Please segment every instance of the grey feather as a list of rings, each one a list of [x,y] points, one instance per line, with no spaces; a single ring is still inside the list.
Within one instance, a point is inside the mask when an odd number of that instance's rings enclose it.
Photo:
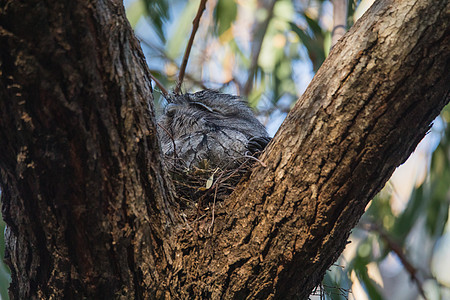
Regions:
[[[158,119],[158,133],[160,138],[162,151],[168,159],[173,158],[180,165],[188,169],[206,160],[210,167],[216,167],[227,168],[236,166],[244,156],[262,150],[270,140],[264,126],[256,119],[251,110],[239,97],[208,90],[204,90],[193,94],[170,95],[168,100],[169,104],[165,107],[163,115]]]

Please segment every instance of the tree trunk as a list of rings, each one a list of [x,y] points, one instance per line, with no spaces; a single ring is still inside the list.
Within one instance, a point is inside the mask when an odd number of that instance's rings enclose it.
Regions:
[[[2,195],[3,213],[6,222],[7,258],[12,272],[11,299],[80,299],[84,297],[99,299],[111,299],[122,296],[127,299],[148,298],[152,286],[165,275],[165,229],[173,217],[170,213],[169,204],[173,199],[172,189],[162,170],[151,100],[151,87],[144,57],[125,17],[122,1],[1,1],[0,12],[0,122]]]
[[[3,212],[7,227],[7,258],[12,271],[11,297],[15,299],[50,298],[122,298],[126,299],[181,298],[260,298],[306,298],[344,248],[351,228],[356,224],[369,200],[380,190],[395,168],[406,159],[428,130],[431,122],[450,99],[450,4],[446,1],[405,1],[379,0],[336,46],[290,114],[250,175],[229,198],[203,219],[192,223],[182,220],[171,183],[163,170],[156,134],[147,68],[142,54],[125,18],[121,1],[0,1],[0,160]]]

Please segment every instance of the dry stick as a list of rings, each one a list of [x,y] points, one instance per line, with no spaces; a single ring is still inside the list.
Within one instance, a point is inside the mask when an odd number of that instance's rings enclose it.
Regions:
[[[212,210],[212,218],[211,223],[208,229],[208,233],[211,233],[211,229],[212,229],[214,225],[215,215],[215,208],[216,200],[217,196],[218,186],[216,186],[215,189],[213,205]]]
[[[256,73],[258,62],[259,57],[261,50],[264,38],[266,34],[268,27],[269,23],[273,16],[274,6],[277,0],[272,0],[272,1],[267,9],[268,13],[266,20],[260,25],[258,37],[254,39],[254,43],[252,49],[252,58],[250,67],[248,71],[248,77],[243,89],[242,94],[246,99],[253,87],[253,79]]]
[[[377,224],[373,223],[365,223],[363,225],[366,230],[373,231],[379,234],[382,239],[386,242],[388,246],[399,258],[406,270],[410,275],[412,279],[416,284],[419,292],[422,297],[427,300],[427,298],[422,287],[422,284],[416,274],[417,270],[409,261],[405,254],[404,254],[402,249],[400,245],[396,242],[385,232],[383,228]]]
[[[160,48],[154,45],[153,45],[143,37],[138,35],[137,36],[139,40],[139,41],[146,45],[148,47],[158,52],[160,57],[166,61],[176,65],[176,64],[175,60],[167,56],[167,54]],[[194,76],[193,75],[189,73],[185,73],[184,77],[200,87],[205,90],[208,89],[204,82],[198,79],[194,78]],[[222,87],[217,89],[220,90],[224,87],[232,83],[233,83],[238,86],[238,83],[235,78],[233,78],[228,81],[224,82],[220,82],[206,81],[207,83],[216,85],[220,84]],[[154,69],[152,70],[151,68],[150,72],[158,72],[160,71]]]
[[[150,72],[150,76],[151,78],[159,88],[165,97],[169,94],[168,93],[167,90],[159,80]],[[156,50],[159,50],[155,47],[154,47],[143,38],[142,38],[138,36],[139,41],[143,43],[150,48],[152,48]],[[161,53],[163,53],[163,51],[158,51]]]
[[[214,182],[210,188],[200,197],[199,202],[200,203],[208,196],[213,189],[217,190],[221,183],[225,182],[230,178],[236,174],[238,172],[243,169],[243,168],[248,161],[249,160],[246,161],[240,165],[230,173],[229,172],[228,176],[223,179],[221,178],[225,175],[225,171],[224,171],[222,171],[218,177]],[[225,169],[226,171],[227,167],[225,167]]]
[[[159,88],[163,94],[166,99],[168,94],[168,92],[167,91],[160,81],[155,77],[154,76],[151,72],[150,75],[151,78]]]
[[[320,295],[319,295],[321,300],[323,299],[327,299],[325,297],[325,293],[329,296],[335,295],[339,295],[345,297],[346,299],[350,298],[348,297],[351,292],[351,290],[335,286],[325,285],[326,284],[321,284],[320,287],[320,292],[319,290]],[[329,292],[325,292],[325,287],[332,291]]]
[[[332,1],[333,5],[333,20],[332,41],[331,48],[335,45],[340,38],[344,35],[346,31],[347,15],[347,7],[348,5],[347,0],[334,0]]]
[[[189,39],[188,43],[186,47],[182,63],[180,67],[178,81],[176,87],[174,91],[175,94],[179,94],[184,77],[187,64],[190,53],[193,43],[194,38],[199,26],[201,16],[206,7],[206,4],[207,0],[201,0],[197,14],[193,21],[193,25],[191,35]]]
[[[258,162],[259,162],[260,165],[265,168],[267,167],[267,165],[256,157],[249,155],[245,154],[243,157],[245,158],[252,159]]]
[[[229,175],[219,182],[219,181],[222,177],[224,173],[223,172],[215,182],[213,185],[214,187],[222,182],[224,182],[233,176],[238,172],[243,169],[243,168],[248,161],[248,160],[239,165],[234,171],[229,174]]]

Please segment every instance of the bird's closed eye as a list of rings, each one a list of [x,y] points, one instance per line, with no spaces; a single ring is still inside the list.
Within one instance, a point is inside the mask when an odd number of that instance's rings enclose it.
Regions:
[[[214,113],[214,110],[209,107],[206,105],[200,102],[192,101],[194,102],[189,102],[192,104],[200,108],[208,111],[212,113]]]
[[[177,109],[178,107],[178,105],[173,103],[169,103],[164,109],[164,113],[168,116],[172,117]]]

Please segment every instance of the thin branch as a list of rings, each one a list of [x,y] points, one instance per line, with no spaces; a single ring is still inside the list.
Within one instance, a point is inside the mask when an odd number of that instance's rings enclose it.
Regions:
[[[193,25],[191,35],[189,39],[188,43],[186,47],[182,63],[180,67],[177,85],[176,86],[174,92],[176,95],[180,92],[185,73],[185,71],[190,53],[193,43],[194,38],[199,26],[200,21],[202,14],[206,7],[206,4],[207,0],[201,0],[197,14],[193,21]]]
[[[362,225],[365,230],[370,231],[376,232],[386,243],[389,249],[391,249],[399,258],[406,270],[410,275],[412,280],[415,282],[419,292],[422,297],[426,300],[428,300],[424,292],[421,281],[417,276],[417,270],[408,259],[403,251],[402,247],[393,239],[391,237],[380,225],[373,223],[364,223]]]
[[[166,99],[168,94],[168,92],[167,91],[161,82],[151,73],[150,72],[150,76],[151,78],[159,88],[163,94]]]
[[[264,38],[266,34],[268,27],[269,23],[273,16],[274,7],[277,0],[272,0],[269,5],[267,9],[268,13],[267,17],[264,21],[259,27],[256,31],[255,38],[253,39],[251,64],[248,71],[248,75],[247,80],[244,86],[242,91],[242,95],[247,98],[253,86],[253,81],[258,65],[258,61],[262,46]]]
[[[202,89],[208,89],[208,85],[209,86],[215,85],[213,86],[221,85],[221,87],[215,89],[219,90],[233,83],[236,85],[236,90],[237,88],[239,92],[239,85],[238,81],[234,78],[230,79],[229,81],[223,82],[204,81],[196,78],[191,74],[185,71],[185,78]],[[157,46],[152,44],[143,37],[138,35],[139,41],[144,44],[149,48],[154,50],[157,54],[161,58],[167,62],[171,63],[176,66],[176,62],[166,54],[164,50]],[[161,72],[158,70],[154,69],[150,69],[150,72]],[[169,76],[167,79],[172,80],[173,76]],[[179,73],[179,68],[178,71]]]
[[[247,154],[242,157],[244,157],[250,159],[256,160],[262,167],[266,168],[267,166],[267,165],[256,157],[255,157],[251,155],[247,155]]]
[[[332,40],[331,47],[333,47],[337,42],[346,32],[347,17],[347,13],[348,1],[346,0],[334,0],[332,1],[333,5],[333,19]]]
[[[212,209],[212,216],[210,225],[208,229],[208,233],[211,233],[211,229],[212,229],[214,225],[215,215],[215,209],[217,194],[218,189],[218,185],[217,184],[215,188],[214,199]]]

